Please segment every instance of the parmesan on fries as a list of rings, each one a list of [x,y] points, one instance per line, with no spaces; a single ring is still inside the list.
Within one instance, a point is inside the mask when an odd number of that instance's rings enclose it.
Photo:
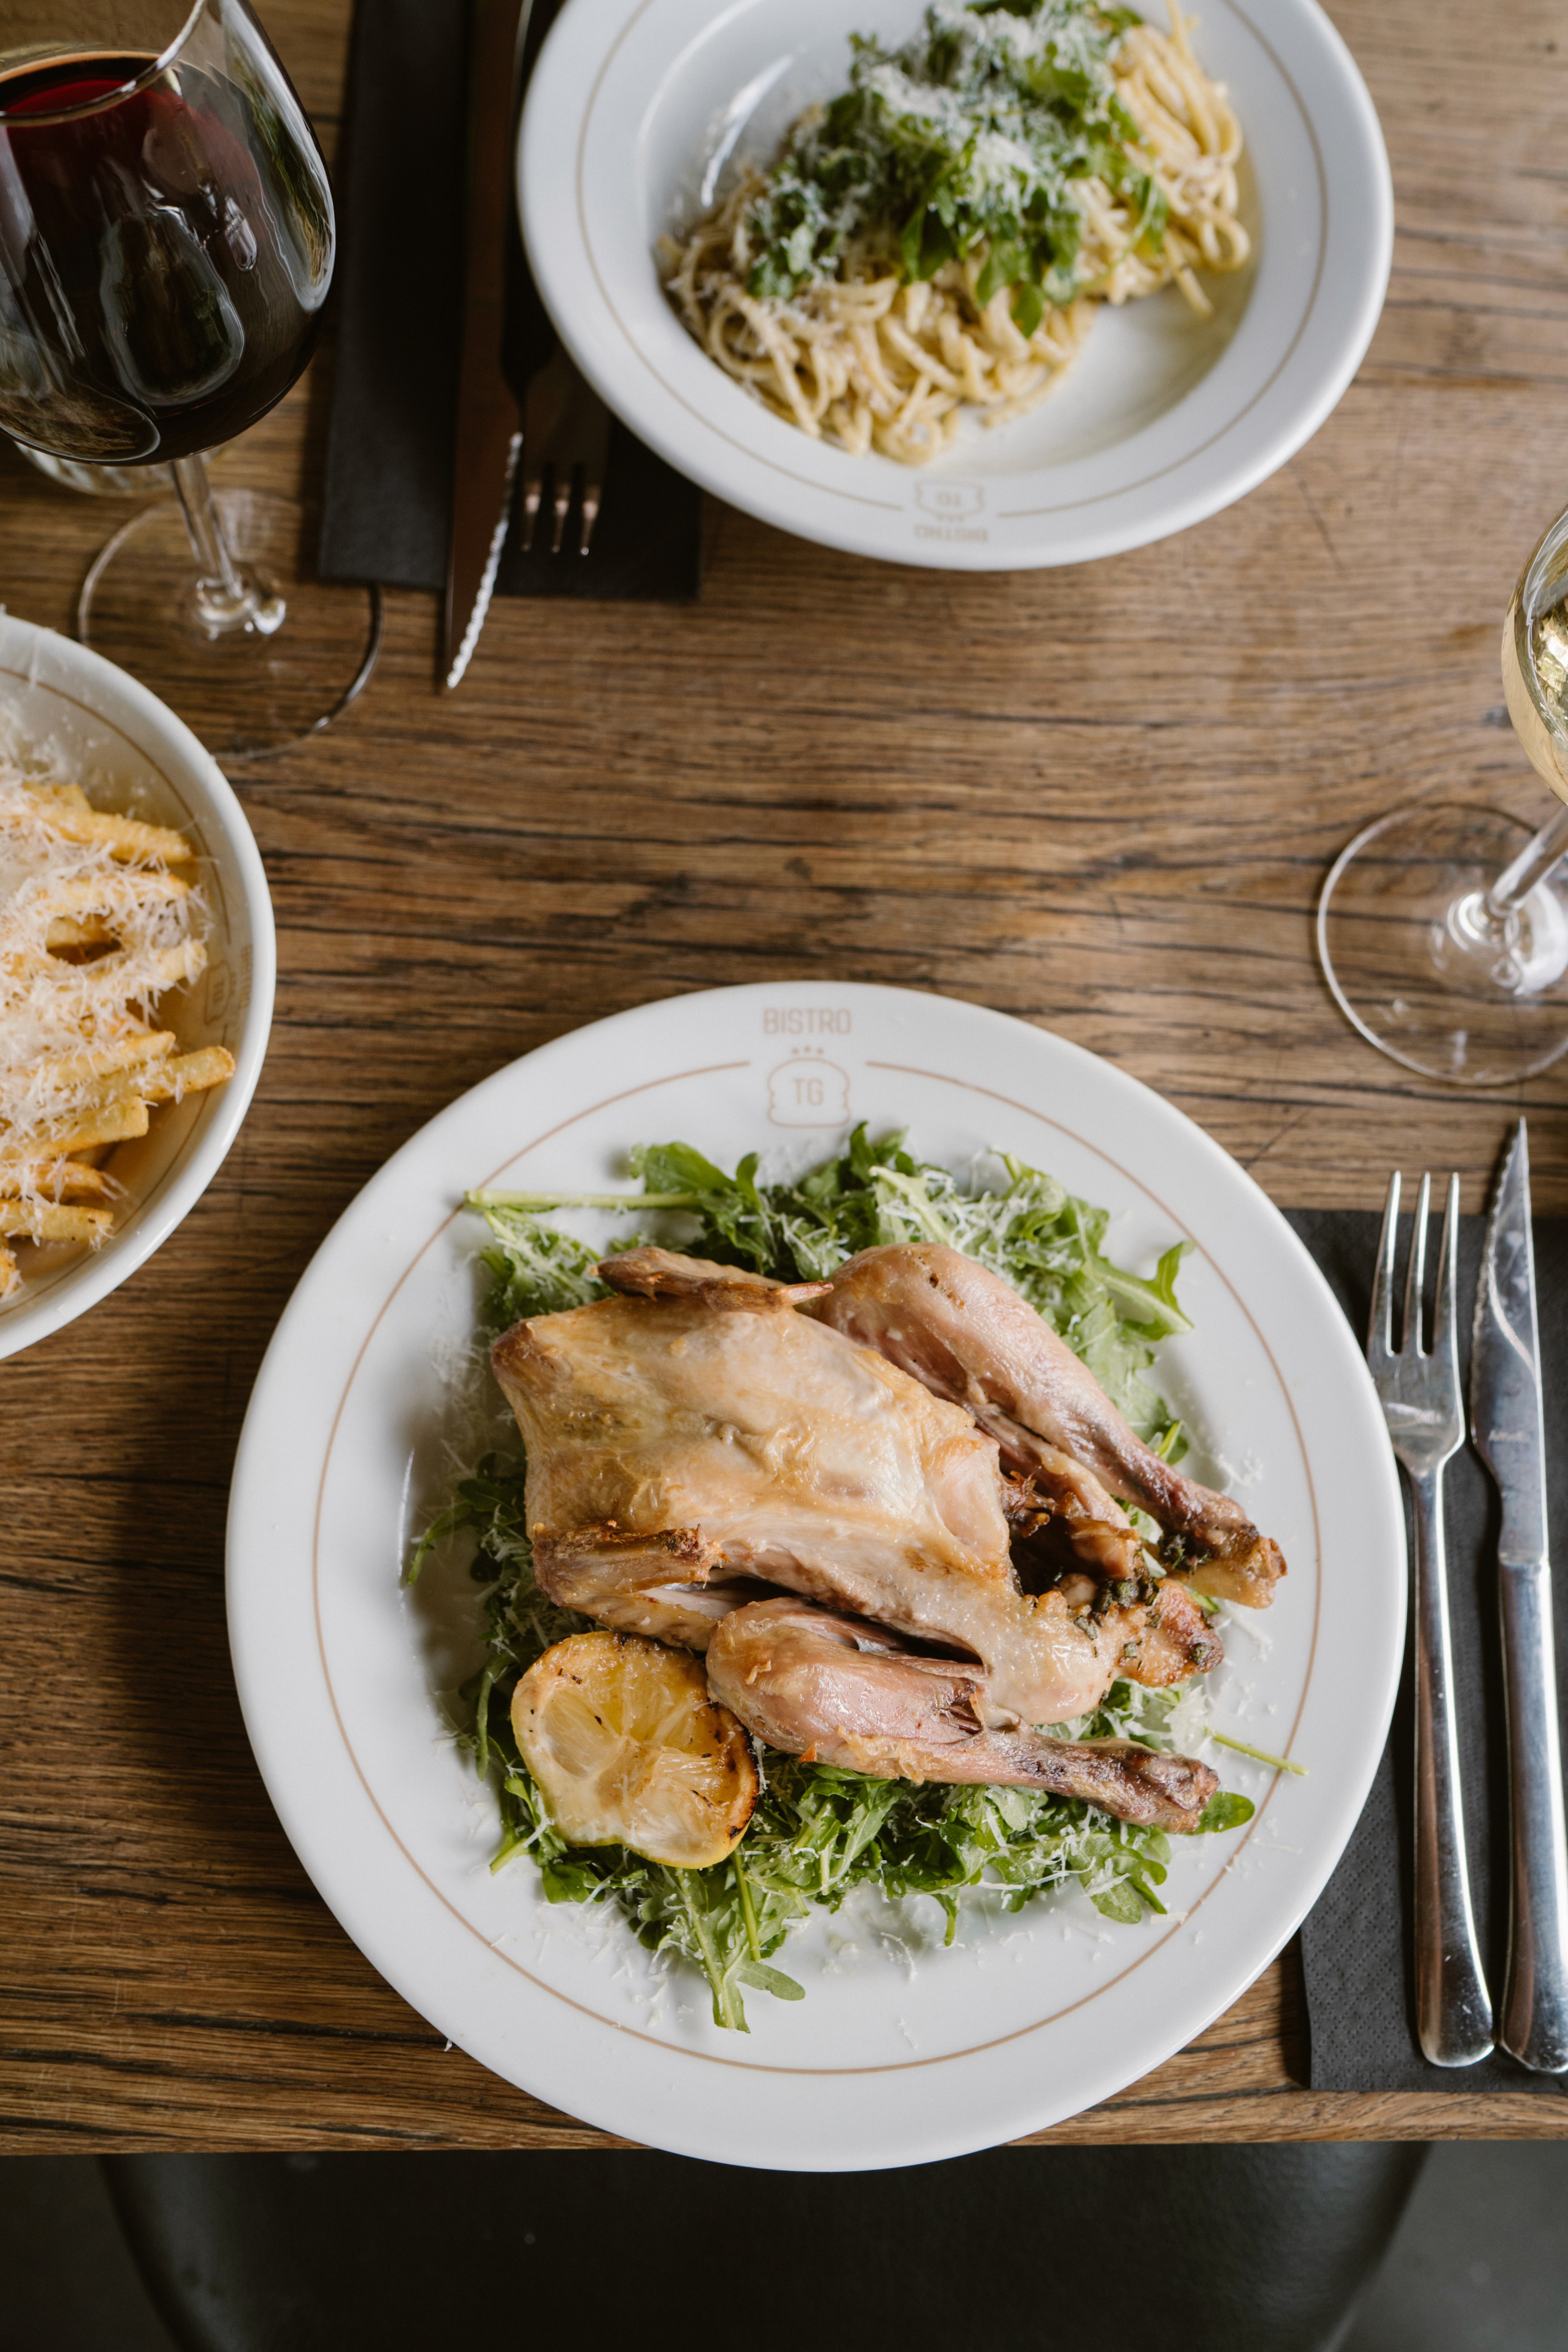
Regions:
[[[195,979],[205,967],[205,905],[187,873],[194,849],[178,831],[93,808],[79,784],[26,771],[0,750],[0,1299],[15,1295],[22,1280],[12,1242],[100,1245],[110,1234],[124,1190],[98,1160],[114,1144],[148,1133],[152,1109],[223,1083],[235,1073],[234,1057],[221,1045],[179,1054],[174,1032],[153,1020],[158,997]]]

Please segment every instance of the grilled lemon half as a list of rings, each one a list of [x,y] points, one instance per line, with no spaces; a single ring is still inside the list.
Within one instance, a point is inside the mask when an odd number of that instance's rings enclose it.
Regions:
[[[575,1845],[624,1844],[649,1860],[682,1868],[706,1868],[725,1860],[740,1840],[756,1803],[758,1780],[745,1731],[732,1713],[711,1699],[700,1661],[644,1637],[605,1631],[574,1635],[552,1646],[520,1680],[512,1699],[511,1720],[518,1745],[556,1828]]]

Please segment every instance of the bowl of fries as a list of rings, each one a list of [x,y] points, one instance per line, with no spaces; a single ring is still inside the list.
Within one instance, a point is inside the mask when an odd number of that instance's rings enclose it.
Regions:
[[[265,1056],[275,989],[275,932],[264,867],[240,803],[211,756],[175,715],[131,677],[83,646],[0,611],[0,1358],[16,1352],[73,1320],[128,1277],[167,1239],[209,1186],[244,1120]]]

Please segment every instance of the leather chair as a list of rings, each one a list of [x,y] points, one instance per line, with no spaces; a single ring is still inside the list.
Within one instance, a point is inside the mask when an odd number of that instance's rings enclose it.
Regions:
[[[1347,2331],[1418,2176],[1425,2149],[1399,2144],[1005,2148],[939,2165],[868,2175],[806,2176],[738,2170],[641,2151],[127,2157],[102,2159],[122,2229],[154,2303],[184,2352],[420,2352],[458,2344],[735,2345],[745,2352],[797,2352],[815,2342],[945,2352],[969,2336],[1003,2347],[1154,2344],[1163,2352],[1331,2352]]]

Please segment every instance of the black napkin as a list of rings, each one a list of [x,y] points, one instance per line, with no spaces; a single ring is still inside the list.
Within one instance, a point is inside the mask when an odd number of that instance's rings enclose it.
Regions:
[[[1414,1727],[1409,1650],[1389,1742],[1346,1853],[1300,1933],[1310,2030],[1310,2086],[1331,2092],[1528,2091],[1568,2095],[1568,2077],[1538,2074],[1500,2053],[1469,2068],[1438,2068],[1423,2059],[1414,2028],[1413,1888]],[[1445,1481],[1450,1610],[1471,1891],[1482,1957],[1495,2001],[1502,1995],[1508,1927],[1508,1790],[1496,1557],[1500,1512],[1495,1486],[1479,1457],[1467,1445],[1448,1465]],[[1381,1220],[1374,1213],[1300,1210],[1288,1213],[1363,1340]],[[1568,1219],[1536,1220],[1534,1233],[1543,1381],[1549,1414],[1568,1399]],[[1568,1700],[1568,1447],[1548,1436],[1549,1526],[1557,1541],[1553,1573],[1561,1699]],[[1483,1218],[1461,1220],[1458,1293],[1462,1369],[1468,1400],[1469,1326],[1483,1239]]]
[[[338,336],[327,451],[321,554],[321,576],[440,591],[446,579],[462,291],[464,183],[469,11],[465,0],[357,0],[339,191]],[[500,593],[690,602],[700,591],[700,492],[613,420],[602,509],[589,557],[521,552],[514,520],[497,580]],[[529,272],[513,217],[505,353],[509,375],[520,395],[555,342]],[[524,63],[529,69],[561,0],[534,0]]]

